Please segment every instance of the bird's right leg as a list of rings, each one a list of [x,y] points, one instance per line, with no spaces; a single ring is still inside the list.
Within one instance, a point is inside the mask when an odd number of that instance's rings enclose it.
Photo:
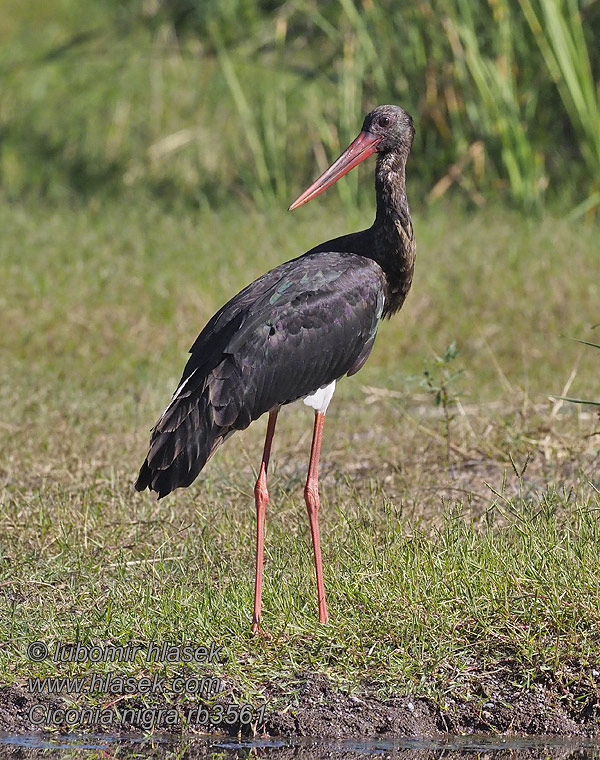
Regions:
[[[278,407],[269,413],[267,429],[260,471],[254,490],[257,515],[257,539],[256,562],[255,589],[253,622],[251,632],[257,634],[260,629],[260,620],[262,593],[264,550],[265,520],[266,507],[269,500],[269,496],[267,488],[267,472],[271,451],[276,422],[279,409]]]
[[[320,507],[320,502],[318,488],[318,473],[322,435],[325,417],[325,412],[316,411],[308,475],[305,488],[305,500],[308,512],[313,543],[318,595],[319,619],[320,623],[327,623],[329,619],[327,609],[323,577],[318,514]]]

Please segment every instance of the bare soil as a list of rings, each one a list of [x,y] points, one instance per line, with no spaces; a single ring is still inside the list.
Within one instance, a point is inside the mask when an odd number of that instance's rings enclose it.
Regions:
[[[600,695],[587,696],[552,685],[535,684],[531,689],[520,689],[492,677],[484,684],[478,699],[446,698],[443,707],[429,698],[400,695],[383,699],[377,697],[375,687],[366,685],[350,694],[331,684],[324,676],[300,672],[292,688],[284,684],[271,684],[262,692],[268,704],[262,723],[246,726],[238,724],[217,727],[220,733],[299,737],[342,738],[358,738],[441,737],[448,734],[510,734],[530,736],[600,737]],[[24,687],[15,684],[0,688],[0,733],[20,734],[46,730],[47,726],[33,724],[30,715],[31,706],[41,704],[51,709],[73,707],[72,699],[28,693]],[[145,702],[136,697],[126,701],[127,708],[153,708],[158,718],[153,726],[156,731],[181,731],[181,725],[172,726],[158,714],[158,709],[175,709],[182,714],[201,703]],[[143,729],[117,717],[110,727],[99,725],[53,725],[54,730],[91,730],[96,733],[109,730],[113,734],[149,733]],[[220,701],[227,703],[241,701],[233,689]],[[123,702],[109,709],[124,709]],[[189,726],[190,732],[200,727]]]

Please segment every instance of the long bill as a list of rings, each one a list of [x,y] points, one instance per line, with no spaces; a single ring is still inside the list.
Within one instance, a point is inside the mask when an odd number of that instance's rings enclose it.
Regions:
[[[372,154],[377,151],[377,146],[382,138],[365,131],[362,131],[349,146],[329,168],[289,206],[289,211],[293,210],[306,203],[318,195]]]

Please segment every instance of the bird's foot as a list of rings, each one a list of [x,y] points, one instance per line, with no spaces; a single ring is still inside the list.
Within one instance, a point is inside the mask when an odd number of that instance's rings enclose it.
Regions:
[[[264,639],[271,639],[274,637],[267,631],[266,631],[260,627],[260,623],[258,621],[254,621],[251,628],[251,634],[256,636],[260,636]]]

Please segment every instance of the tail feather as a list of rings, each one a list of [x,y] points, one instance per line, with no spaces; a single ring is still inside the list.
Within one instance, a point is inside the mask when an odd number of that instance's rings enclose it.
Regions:
[[[158,493],[160,499],[176,488],[189,486],[224,440],[237,430],[247,427],[253,416],[245,403],[239,371],[232,359],[227,357],[214,370],[203,377],[192,377],[182,385],[152,431],[149,452],[140,470],[135,486],[139,492],[147,488]]]
[[[178,403],[193,403],[197,411],[182,416],[180,424],[174,428],[168,424],[166,431],[161,424],[153,431],[149,453],[141,468],[135,486],[140,492],[146,488],[157,492],[160,499],[176,488],[189,486],[200,472],[216,448],[215,443],[226,434],[222,427],[215,423],[211,408],[197,400],[184,399]],[[198,406],[204,407],[201,411]]]

